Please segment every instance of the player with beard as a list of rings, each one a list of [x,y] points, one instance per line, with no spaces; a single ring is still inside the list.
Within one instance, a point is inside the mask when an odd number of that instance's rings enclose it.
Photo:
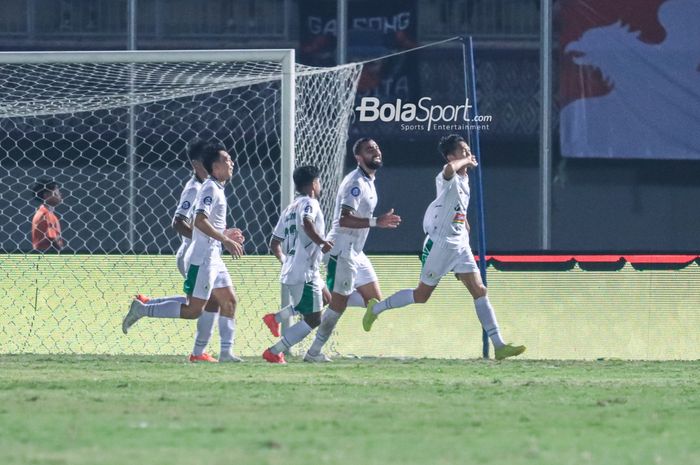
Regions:
[[[394,229],[400,224],[401,218],[392,209],[377,218],[373,216],[378,199],[374,183],[376,171],[382,166],[382,153],[377,143],[372,138],[361,138],[354,143],[353,151],[358,167],[344,178],[339,188],[335,203],[333,224],[327,240],[335,244],[327,256],[327,286],[331,294],[331,301],[324,313],[314,341],[303,359],[308,362],[330,362],[329,358],[321,351],[348,305],[354,306],[352,301],[361,297],[364,306],[372,299],[381,300],[381,292],[376,274],[370,261],[363,251],[370,228],[375,227]]]

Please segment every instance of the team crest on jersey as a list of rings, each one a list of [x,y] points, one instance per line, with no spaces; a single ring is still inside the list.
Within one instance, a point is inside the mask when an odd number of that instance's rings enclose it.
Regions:
[[[208,196],[205,196],[203,200],[204,205],[211,205],[212,203],[212,197]]]
[[[181,209],[186,210],[188,210],[189,209],[191,205],[189,201],[184,201],[181,206]]]
[[[350,192],[352,196],[357,197],[360,195],[360,188],[356,186],[352,188]]]

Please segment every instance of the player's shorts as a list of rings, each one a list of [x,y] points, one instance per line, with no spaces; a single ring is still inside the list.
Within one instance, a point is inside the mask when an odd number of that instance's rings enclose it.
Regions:
[[[222,261],[216,261],[212,262],[208,261],[200,265],[189,264],[187,271],[186,279],[183,286],[183,290],[186,294],[199,299],[208,300],[210,297],[213,289],[232,287],[232,282],[228,270]]]
[[[472,253],[468,247],[463,249],[439,247],[434,245],[430,238],[426,236],[421,257],[421,262],[423,263],[420,280],[423,283],[430,286],[437,286],[441,278],[448,273],[452,272],[458,274],[478,272],[479,270]]]
[[[291,301],[296,311],[302,314],[307,314],[321,311],[323,307],[323,299],[322,295],[323,283],[320,279],[314,281],[292,285],[282,284],[283,292],[288,292],[291,297]]]
[[[349,253],[343,252],[337,256],[327,255],[327,274],[326,283],[330,292],[334,292],[346,296],[350,295],[357,288],[370,283],[378,281],[375,271],[369,259],[363,252],[357,253]]]

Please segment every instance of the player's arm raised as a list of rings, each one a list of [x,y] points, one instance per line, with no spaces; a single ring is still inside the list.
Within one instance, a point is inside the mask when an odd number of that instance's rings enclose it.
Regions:
[[[456,172],[465,167],[470,168],[476,167],[478,164],[473,154],[470,154],[466,157],[451,161],[444,165],[443,170],[443,178],[446,180],[450,180],[454,176]]]
[[[238,258],[244,254],[243,248],[240,244],[229,238],[214,228],[212,224],[209,221],[206,215],[202,212],[197,212],[195,216],[194,226],[204,234],[216,240],[221,242],[224,247],[229,251],[234,258]]]
[[[401,217],[395,214],[393,208],[376,218],[361,218],[354,215],[354,210],[342,208],[339,224],[342,227],[357,229],[369,228],[374,226],[382,228],[395,229],[401,222]]]

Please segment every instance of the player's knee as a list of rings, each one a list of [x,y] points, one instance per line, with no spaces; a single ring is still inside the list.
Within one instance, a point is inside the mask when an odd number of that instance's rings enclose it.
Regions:
[[[427,303],[430,297],[430,293],[424,292],[420,290],[414,290],[414,303],[421,304]]]
[[[232,318],[235,316],[236,308],[236,303],[237,303],[235,298],[220,303],[219,308],[221,316]]]
[[[303,318],[306,323],[313,329],[319,326],[321,322],[321,312],[312,312],[314,313],[304,314]]]
[[[204,309],[204,305],[194,305],[191,303],[188,305],[181,307],[181,312],[180,317],[183,319],[196,319],[200,317]]]
[[[480,285],[473,286],[469,289],[471,293],[473,298],[476,299],[483,297],[487,295],[487,287],[482,284],[478,284]]]

